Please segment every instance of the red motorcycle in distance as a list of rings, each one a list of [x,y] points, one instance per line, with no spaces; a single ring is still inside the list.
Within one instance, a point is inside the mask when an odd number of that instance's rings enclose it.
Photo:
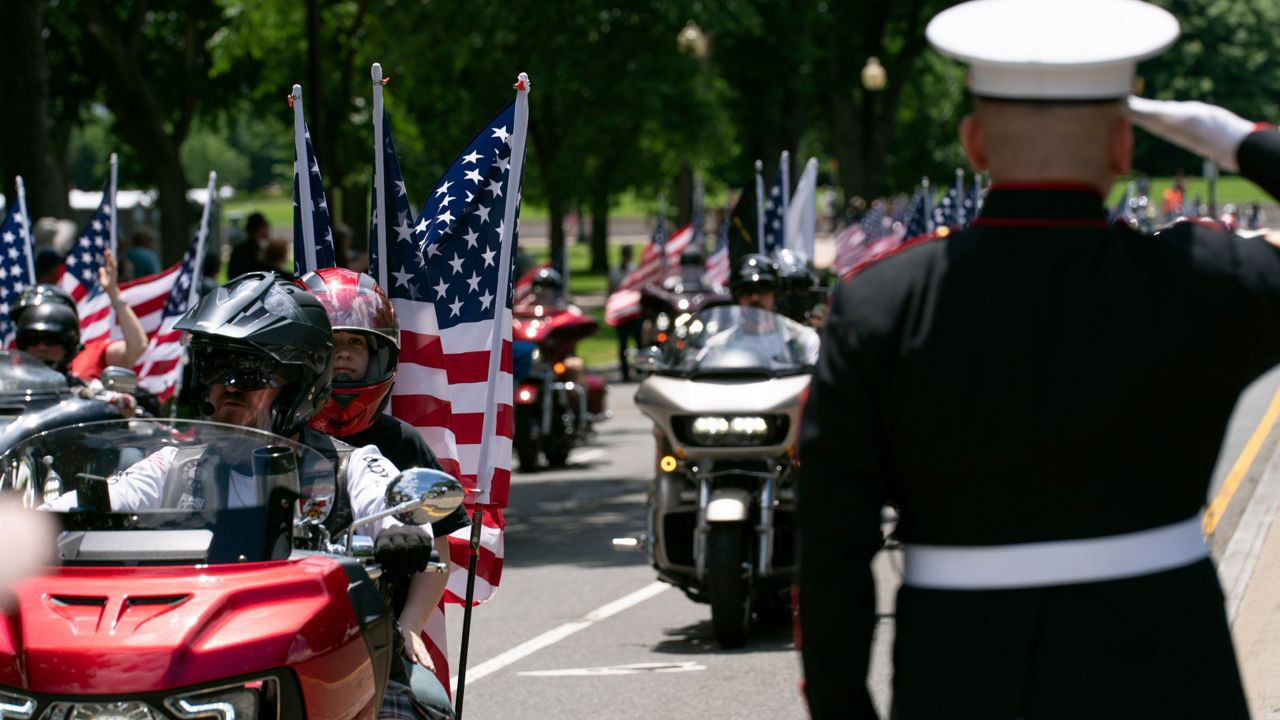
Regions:
[[[212,423],[159,420],[89,422],[25,438],[0,457],[0,487],[30,508],[43,505],[59,525],[56,566],[7,588],[0,633],[0,717],[16,720],[371,720],[378,716],[396,658],[394,619],[376,582],[381,573],[371,562],[372,542],[331,542],[321,525],[335,499],[334,463],[308,448],[268,433]],[[386,512],[360,520],[362,524],[391,515],[409,524],[422,524],[461,503],[461,486],[438,471],[408,470],[388,483]],[[171,468],[157,494],[139,495],[138,467],[159,466],[165,457]],[[313,550],[294,550],[295,542],[323,537]]]
[[[523,471],[536,470],[541,455],[551,467],[564,465],[572,448],[587,440],[595,423],[610,416],[606,408],[606,385],[602,376],[585,374],[583,361],[573,354],[578,342],[595,334],[598,327],[597,321],[573,305],[529,303],[516,306],[513,312],[513,372],[515,381],[513,447]]]

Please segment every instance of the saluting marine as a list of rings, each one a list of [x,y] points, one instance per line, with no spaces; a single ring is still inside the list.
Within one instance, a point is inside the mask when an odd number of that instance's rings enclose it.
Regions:
[[[1280,188],[1280,134],[1210,105],[1129,99],[1136,62],[1168,48],[1179,34],[1176,18],[1158,7],[1133,0],[978,0],[943,11],[928,25],[927,38],[939,52],[970,64],[974,112],[959,125],[968,160],[994,181],[981,214],[966,230],[919,243],[863,270],[836,291],[802,424],[798,519],[800,544],[799,603],[807,697],[816,718],[875,717],[865,682],[878,615],[870,561],[882,545],[881,507],[898,507],[897,536],[905,546],[904,581],[896,602],[893,703],[896,718],[1244,718],[1248,716],[1219,583],[1200,531],[1211,471],[1238,394],[1280,358],[1280,251],[1262,239],[1239,237],[1214,224],[1183,222],[1152,236],[1108,221],[1103,195],[1130,166],[1133,122],[1256,182],[1274,196]]]

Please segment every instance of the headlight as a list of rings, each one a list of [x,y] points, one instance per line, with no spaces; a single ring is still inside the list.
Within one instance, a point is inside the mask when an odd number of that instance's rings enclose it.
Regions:
[[[759,416],[698,416],[688,421],[688,434],[691,444],[703,446],[727,446],[762,445],[769,444],[775,433],[776,420]]]
[[[165,716],[143,701],[121,701],[100,703],[56,702],[49,706],[42,714],[42,720],[165,720]]]
[[[28,720],[33,714],[36,708],[36,703],[34,699],[7,691],[0,691],[0,717],[15,720]]]
[[[262,680],[238,683],[234,685],[167,698],[164,706],[180,720],[194,720],[207,718],[211,720],[256,720],[260,717],[267,718],[279,717],[277,705],[279,696],[275,678],[267,678]]]

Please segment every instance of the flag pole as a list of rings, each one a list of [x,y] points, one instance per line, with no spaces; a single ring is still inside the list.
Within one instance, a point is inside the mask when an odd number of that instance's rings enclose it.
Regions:
[[[295,156],[295,175],[297,183],[299,214],[301,219],[306,262],[305,267],[308,271],[316,269],[317,264],[313,215],[314,210],[311,197],[310,168],[307,162],[304,115],[301,84],[294,84],[292,90],[291,99],[294,112]]]
[[[34,267],[34,243],[31,230],[32,226],[27,211],[24,182],[21,175],[16,175],[16,192],[19,212],[21,217],[22,229],[25,235],[26,253],[26,262],[29,281],[33,287],[36,283]]]
[[[790,201],[790,182],[789,167],[790,155],[788,150],[782,150],[780,157],[780,167],[782,183],[782,197],[781,216],[783,225],[782,230],[783,238],[782,247],[788,247],[788,242],[785,236],[786,228],[786,219],[788,216]]]
[[[955,173],[956,206],[954,212],[957,225],[963,225],[967,220],[963,215],[964,209],[963,205],[964,195],[964,170],[961,168],[956,168]]]
[[[210,171],[207,188],[207,200],[203,209],[201,220],[197,235],[197,247],[192,266],[192,278],[188,291],[187,308],[191,308],[198,301],[200,294],[200,280],[206,248],[206,244],[213,205],[216,201],[216,171]],[[179,371],[175,380],[173,394],[175,398],[181,393],[182,387],[183,372]],[[180,353],[178,358],[180,366],[185,366],[187,359],[187,353]],[[171,415],[176,417],[177,404],[175,401],[171,408]],[[149,341],[148,350],[155,346],[156,340],[154,337]]]
[[[380,63],[373,63],[371,70],[373,92],[374,156],[374,187],[375,221],[377,236],[377,249],[378,267],[376,268],[378,285],[384,289],[388,287],[388,261],[386,237],[387,219],[385,184],[385,154],[383,88],[385,82]]]
[[[667,262],[666,249],[668,237],[668,233],[666,225],[667,213],[665,193],[658,193],[657,200],[658,207],[657,212],[658,232],[657,236],[660,240],[659,255],[663,272],[663,277],[666,277]]]
[[[761,160],[757,159],[754,166],[755,170],[756,200],[757,224],[757,239],[758,251],[761,255],[765,253],[764,226],[764,191],[762,174],[763,168],[763,164]]]
[[[512,327],[506,304],[509,291],[511,256],[522,177],[522,171],[527,132],[529,79],[522,71],[515,86],[516,94],[509,172],[501,236],[495,316],[485,396],[477,480],[477,506],[488,500],[494,468],[489,451],[491,440],[496,434],[496,409],[494,398],[502,353],[504,329]],[[466,662],[483,512],[476,506],[472,515],[472,527],[458,677],[455,707],[456,720],[461,720],[465,690]]]
[[[110,158],[110,221],[109,225],[110,245],[113,255],[118,255],[117,222],[117,202],[118,178],[118,157],[116,153],[111,153]]]

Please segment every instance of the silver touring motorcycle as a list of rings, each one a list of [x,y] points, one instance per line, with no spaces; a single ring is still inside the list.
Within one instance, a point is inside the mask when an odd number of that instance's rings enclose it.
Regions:
[[[719,306],[682,318],[664,348],[637,352],[638,366],[650,373],[636,391],[636,404],[653,421],[658,469],[649,498],[648,533],[643,545],[661,579],[679,587],[694,601],[710,603],[715,640],[724,648],[738,647],[746,643],[753,620],[785,616],[795,563],[793,524],[799,406],[811,372],[795,334],[795,325],[770,311],[738,306]]]

